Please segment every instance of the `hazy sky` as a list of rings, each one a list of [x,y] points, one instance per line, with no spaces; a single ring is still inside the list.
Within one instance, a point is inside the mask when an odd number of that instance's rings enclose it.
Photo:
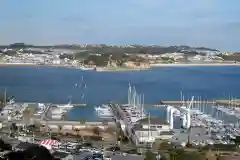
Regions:
[[[61,44],[66,43],[70,44],[97,43],[120,44],[147,44],[170,45],[180,45],[203,46],[233,51],[236,50],[240,51],[240,0],[1,0],[0,3],[0,43],[5,44],[19,42],[23,42],[31,44]]]

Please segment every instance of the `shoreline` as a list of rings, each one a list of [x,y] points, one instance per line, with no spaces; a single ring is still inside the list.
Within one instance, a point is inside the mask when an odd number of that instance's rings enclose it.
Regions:
[[[150,68],[120,68],[122,67],[117,68],[105,67],[107,68],[101,67],[97,67],[97,69],[96,70],[92,69],[91,70],[98,72],[118,72],[137,71],[146,71],[151,70],[155,68],[168,67],[218,67],[231,66],[240,67],[240,63],[180,63],[168,64],[164,64],[158,63],[160,64],[150,64]],[[66,68],[70,68],[82,70],[84,71],[84,69],[72,66],[56,65],[43,65],[28,63],[0,63],[0,67],[17,66],[22,66],[43,67],[49,67]]]
[[[190,66],[198,67],[205,66],[209,67],[214,66],[220,66],[218,67],[225,66],[240,66],[240,63],[174,63],[172,64],[150,64],[151,68],[154,67],[192,67]]]
[[[0,63],[0,67],[16,66],[24,66],[22,67],[26,66],[27,68],[27,66],[38,67],[51,67],[64,68],[68,68],[81,69],[73,66],[69,66],[57,65],[45,65],[47,64],[43,65],[28,63]]]

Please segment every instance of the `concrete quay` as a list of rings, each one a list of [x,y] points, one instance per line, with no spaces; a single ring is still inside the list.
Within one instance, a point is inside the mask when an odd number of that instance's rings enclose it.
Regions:
[[[74,104],[70,104],[73,105],[75,107],[84,107],[88,105],[84,103],[80,104],[76,104],[78,103]],[[51,106],[62,106],[67,104],[51,104]]]
[[[206,100],[204,101],[194,101],[191,103],[196,104],[202,104],[217,105],[223,105],[231,107],[231,106],[234,107],[240,107],[240,100],[233,101],[225,100],[215,100],[209,101],[211,100]],[[166,105],[181,106],[183,103],[183,101],[160,101],[161,106],[162,105]],[[188,104],[191,102],[189,101],[184,101],[184,104]],[[158,105],[153,105],[156,106]]]
[[[73,105],[75,107],[84,107],[88,105],[85,103],[76,103],[74,104],[70,104]],[[39,102],[18,102],[15,104],[26,104],[24,103],[29,104],[35,104]],[[47,103],[43,103],[45,104],[53,106],[58,106],[56,105],[62,106],[67,104],[59,104]]]
[[[231,107],[231,106],[233,107],[237,106],[235,107],[240,107],[240,100],[231,100],[233,101],[225,100],[216,100],[216,104],[223,105],[227,105]]]
[[[167,101],[163,100],[165,101],[160,101],[161,104],[166,105],[182,105],[183,103],[188,104],[191,102],[189,101],[183,101],[185,102],[181,101]],[[216,104],[216,101],[194,101],[191,103],[196,104]]]

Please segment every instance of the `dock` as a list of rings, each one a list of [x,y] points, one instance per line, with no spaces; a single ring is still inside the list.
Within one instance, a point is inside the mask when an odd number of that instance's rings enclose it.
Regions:
[[[209,101],[211,100],[207,100],[203,101],[193,101],[193,104],[200,104],[215,105],[224,105],[229,106],[240,107],[240,100],[235,101],[223,100],[215,100]],[[189,101],[183,101],[185,102],[181,101],[160,101],[160,104],[165,105],[181,106],[184,102],[184,104],[188,104],[191,102]],[[153,105],[156,106],[158,105]]]
[[[185,102],[181,101],[160,101],[160,104],[169,105],[177,105],[175,106],[182,105],[184,102],[184,104],[188,104],[191,102],[189,101],[183,101]],[[194,101],[191,103],[196,104],[216,104],[216,101]]]
[[[204,101],[195,101],[191,102],[194,104],[198,104],[213,105],[220,105],[236,107],[240,107],[240,100],[236,101],[229,102],[229,100],[206,100]],[[164,107],[166,105],[171,105],[177,107],[179,107],[183,105],[184,102],[185,105],[190,103],[190,101],[173,101],[163,100],[162,102],[161,100],[159,104],[144,104],[144,107]],[[120,104],[122,103],[111,101],[110,100],[109,104]],[[124,104],[122,105],[126,105],[128,104]]]
[[[231,101],[227,100],[216,100],[216,104],[223,105],[227,105],[231,107],[232,106],[233,107],[238,106],[236,107],[240,107],[240,100],[235,100]]]
[[[85,103],[78,103],[72,104],[71,102],[71,106],[72,105],[75,107],[84,107],[88,105]],[[44,104],[47,104],[53,106],[58,106],[56,105],[62,106],[67,104],[59,104],[49,103],[51,102],[47,103],[44,102]],[[39,102],[16,102],[16,104],[25,104],[23,103],[31,104],[35,104]]]
[[[70,104],[73,105],[75,107],[84,107],[88,105],[84,103],[82,104],[78,104],[74,103],[76,104]],[[62,106],[67,104],[52,104],[52,106],[58,106],[56,105]]]

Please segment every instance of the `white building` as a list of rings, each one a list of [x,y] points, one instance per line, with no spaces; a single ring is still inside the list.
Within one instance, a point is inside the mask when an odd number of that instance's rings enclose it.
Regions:
[[[190,58],[191,61],[201,61],[206,59],[206,57],[205,56],[197,55],[195,56]]]
[[[61,63],[60,59],[55,59],[51,62],[55,65],[59,65]]]
[[[151,144],[157,139],[162,139],[166,140],[171,139],[174,134],[171,130],[170,127],[170,125],[168,123],[157,118],[146,118],[144,119],[138,120],[136,125],[134,126],[133,127],[131,131],[131,138],[134,143],[138,146],[138,145]]]

